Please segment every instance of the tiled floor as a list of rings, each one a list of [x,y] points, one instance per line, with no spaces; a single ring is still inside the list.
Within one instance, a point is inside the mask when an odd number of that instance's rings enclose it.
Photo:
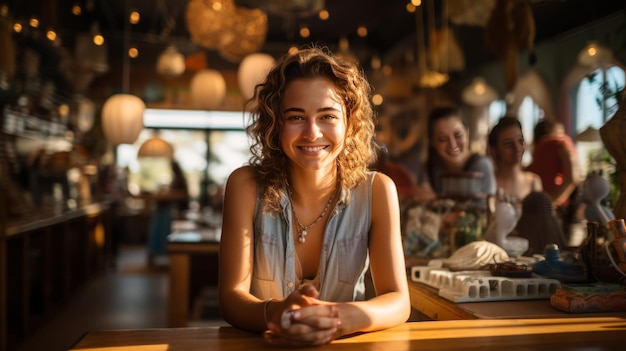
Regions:
[[[19,351],[46,351],[67,350],[86,332],[92,330],[117,329],[157,328],[167,327],[167,303],[168,287],[167,264],[166,257],[158,262],[157,268],[151,269],[146,268],[146,255],[143,247],[133,246],[121,247],[117,262],[117,269],[91,282],[58,314],[30,337],[20,346]],[[192,325],[220,325],[225,323],[219,320],[196,321]]]

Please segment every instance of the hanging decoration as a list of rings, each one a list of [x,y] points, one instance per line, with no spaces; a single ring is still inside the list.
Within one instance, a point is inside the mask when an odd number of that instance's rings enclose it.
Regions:
[[[145,141],[140,147],[138,151],[138,157],[162,157],[173,161],[174,155],[174,150],[172,145],[163,139],[158,136],[155,136]]]
[[[255,86],[263,81],[271,68],[274,64],[275,60],[271,55],[263,53],[256,53],[246,56],[240,63],[237,74],[239,87],[242,95],[246,100],[253,97]]]
[[[528,0],[497,0],[486,27],[486,37],[488,46],[504,63],[504,73],[505,87],[509,93],[515,85],[518,76],[519,54],[521,50],[532,50],[534,46],[535,32],[535,25],[531,7]]]
[[[167,78],[174,78],[180,76],[185,70],[186,66],[184,57],[173,44],[164,49],[166,50],[158,56],[156,68],[157,68],[157,73]]]
[[[436,88],[446,83],[449,80],[447,74],[435,71],[428,67],[426,40],[426,33],[434,31],[434,4],[433,0],[430,0],[428,5],[427,5],[430,10],[428,16],[428,25],[424,22],[423,6],[418,6],[416,10],[417,35],[418,67],[418,86],[425,88]]]
[[[472,26],[485,27],[489,19],[491,13],[497,0],[454,0],[450,2],[449,15],[450,19],[454,24]]]
[[[190,0],[187,5],[186,10],[186,24],[192,40],[196,43],[208,49],[220,49],[224,33],[228,32],[232,26],[233,19],[235,16],[235,5],[233,0]]]
[[[0,90],[4,89],[8,90],[9,80],[12,79],[15,72],[15,47],[14,42],[11,37],[11,32],[10,28],[12,20],[8,15],[4,16],[0,14]]]
[[[191,91],[191,99],[194,107],[199,109],[212,110],[216,109],[221,106],[226,94],[226,83],[222,74],[218,71],[211,69],[205,69],[198,72],[192,77],[190,89]]]
[[[583,49],[578,56],[578,61],[581,65],[586,66],[592,68],[604,67],[610,64],[613,57],[612,51],[607,47],[594,41],[590,41]]]
[[[519,76],[513,89],[507,96],[508,109],[512,111],[517,111],[523,102],[525,97],[530,97],[539,108],[544,111],[545,116],[554,116],[553,100],[550,91],[545,83],[545,79],[541,77],[538,71],[534,68],[530,68]]]
[[[130,80],[130,59],[127,53],[130,46],[131,34],[129,22],[125,20],[124,35],[124,42],[122,76],[123,94],[116,94],[108,98],[103,105],[102,111],[101,122],[103,131],[108,141],[114,146],[121,144],[131,144],[135,142],[140,133],[143,128],[143,114],[146,108],[145,103],[138,97],[128,93]]]
[[[241,7],[237,7],[230,31],[225,32],[220,46],[218,51],[220,55],[227,60],[236,63],[240,62],[246,55],[256,52],[260,50],[265,41],[268,25],[268,19],[266,14],[259,9],[249,9]]]
[[[251,8],[236,6],[233,0],[190,0],[186,9],[186,24],[192,40],[205,48],[217,50],[222,57],[232,62],[238,63],[248,54],[258,51],[265,42],[268,25],[267,14],[255,6]]]
[[[73,103],[72,110],[74,112],[71,119],[76,131],[83,133],[87,132],[92,129],[95,119],[96,107],[92,100],[84,96],[80,95],[75,95],[73,99]]]
[[[454,71],[459,72],[465,70],[465,61],[464,54],[460,46],[455,33],[448,25],[444,25],[443,27],[437,30],[433,30],[430,34],[430,46],[428,51],[429,57],[429,61],[433,70],[444,73]]]
[[[498,98],[498,95],[494,89],[490,86],[487,83],[483,77],[475,77],[470,85],[463,89],[462,94],[462,98],[465,103],[469,105],[479,107],[486,106],[490,103]]]
[[[135,142],[140,133],[143,128],[143,114],[146,107],[143,101],[136,96],[128,94],[116,94],[107,99],[104,104],[102,110],[102,129],[107,139],[112,145],[116,146],[120,144],[131,144]]]

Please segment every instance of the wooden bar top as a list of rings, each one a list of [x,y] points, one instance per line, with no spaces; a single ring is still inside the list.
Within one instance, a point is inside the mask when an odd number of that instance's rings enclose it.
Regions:
[[[569,313],[561,311],[552,306],[549,299],[523,300],[455,303],[438,295],[438,290],[425,284],[409,280],[409,289],[412,307],[430,319],[435,320],[482,319],[519,319],[542,318],[567,318],[590,317],[615,317],[626,318],[626,311],[614,311],[586,313]]]
[[[594,317],[590,318],[527,319],[513,320],[463,320],[418,322],[406,323],[390,329],[345,338],[317,348],[315,350],[391,350],[395,351],[416,350],[495,350],[503,351],[522,350],[623,350],[626,342],[626,319],[615,317]],[[187,351],[202,350],[223,351],[288,349],[278,342],[270,340],[259,334],[245,332],[232,327],[200,327],[198,328],[179,328],[136,330],[92,331],[85,334],[73,347],[71,351],[118,351],[122,350],[141,351]]]
[[[75,209],[57,210],[53,208],[44,208],[30,214],[14,219],[9,219],[6,230],[7,237],[9,237],[30,231],[65,222],[69,220],[83,216],[94,216],[109,208],[110,203],[105,201],[93,203],[83,204]]]

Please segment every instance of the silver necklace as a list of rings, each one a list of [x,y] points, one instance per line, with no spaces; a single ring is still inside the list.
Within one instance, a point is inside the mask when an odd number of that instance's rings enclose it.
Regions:
[[[337,192],[337,186],[326,204],[323,210],[317,218],[309,225],[305,226],[301,223],[296,214],[295,209],[292,202],[292,211],[297,224],[299,228],[298,231],[298,240],[301,244],[306,242],[306,237],[308,233],[308,229],[309,229],[319,222],[325,215],[329,208]],[[290,193],[292,193],[292,189],[290,187]]]

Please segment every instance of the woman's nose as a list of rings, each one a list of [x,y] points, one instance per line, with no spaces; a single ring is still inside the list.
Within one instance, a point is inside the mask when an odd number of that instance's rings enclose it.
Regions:
[[[458,147],[458,143],[456,139],[455,138],[451,138],[449,139],[448,140],[448,144],[451,149],[454,149]]]
[[[310,140],[314,140],[320,137],[321,135],[321,130],[315,120],[314,120],[307,122],[303,133],[303,137],[306,139]]]

